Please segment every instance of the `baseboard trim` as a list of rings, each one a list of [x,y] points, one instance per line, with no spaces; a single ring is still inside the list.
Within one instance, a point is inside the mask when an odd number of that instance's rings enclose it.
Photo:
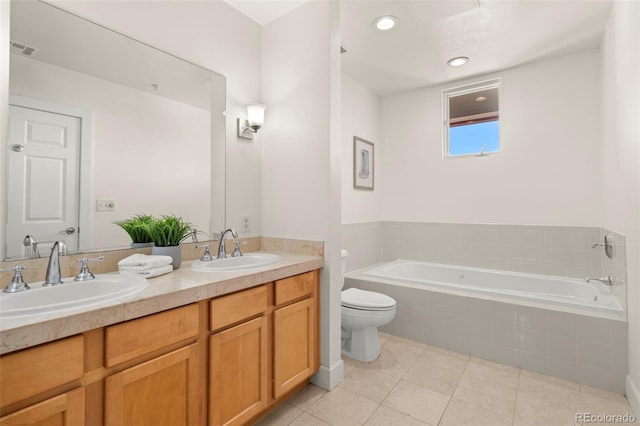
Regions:
[[[638,386],[634,382],[630,375],[626,375],[626,396],[633,411],[636,418],[640,418],[640,392]]]
[[[336,387],[343,379],[344,375],[344,364],[341,358],[331,368],[321,365],[318,371],[311,378],[311,382],[316,385],[328,391],[330,391]]]

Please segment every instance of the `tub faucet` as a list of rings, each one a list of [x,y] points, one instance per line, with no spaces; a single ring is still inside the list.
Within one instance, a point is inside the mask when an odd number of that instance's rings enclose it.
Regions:
[[[236,231],[230,228],[223,231],[221,233],[219,245],[218,252],[216,259],[222,259],[226,258],[226,253],[225,240],[226,234],[230,232],[234,238],[238,239]]]
[[[50,286],[55,285],[62,284],[60,267],[59,258],[61,254],[63,255],[67,254],[67,249],[65,243],[61,241],[55,241],[51,249],[51,253],[49,259],[46,275],[46,278],[42,286]]]
[[[614,283],[614,279],[610,276],[603,276],[605,277],[597,278],[588,277],[584,280],[587,282],[589,282],[593,280],[602,282],[603,283],[609,286],[612,286]]]

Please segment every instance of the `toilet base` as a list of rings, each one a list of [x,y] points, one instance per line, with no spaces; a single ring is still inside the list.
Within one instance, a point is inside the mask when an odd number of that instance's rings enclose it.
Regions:
[[[354,330],[347,330],[342,327],[342,354],[353,359],[364,362],[371,362],[378,358],[380,354],[380,345],[379,343],[377,327],[366,327],[366,328]]]

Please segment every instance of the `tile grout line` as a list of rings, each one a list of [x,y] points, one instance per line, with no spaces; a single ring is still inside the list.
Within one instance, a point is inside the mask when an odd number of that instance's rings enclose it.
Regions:
[[[517,414],[516,409],[517,411],[517,406],[519,394],[520,384],[521,379],[522,375],[522,369],[518,367],[518,379],[516,389],[516,397],[514,401],[514,407],[512,419],[512,426],[515,424],[515,419]]]
[[[431,345],[425,344],[425,348],[421,348],[421,352],[419,353],[415,360],[407,369],[404,374],[400,377],[398,381],[395,385],[378,406],[376,410],[381,406],[383,406],[383,404],[389,396],[399,385],[403,381],[405,377],[409,372]],[[406,415],[411,418],[427,424],[427,422],[423,422],[421,419],[417,419],[412,416],[408,413],[404,413],[397,411]],[[396,340],[396,343],[400,343],[420,349],[419,347],[408,344],[401,341]],[[375,410],[367,419],[364,424],[371,418],[375,412]],[[393,410],[393,408],[385,406],[383,407],[388,408]],[[385,343],[392,339],[387,339]],[[409,338],[405,340],[410,340]]]
[[[468,366],[471,359],[470,355],[466,361],[464,368],[457,381],[452,393],[449,397],[447,404],[444,409],[437,424],[439,425],[443,419],[444,415],[447,411],[460,382]]]

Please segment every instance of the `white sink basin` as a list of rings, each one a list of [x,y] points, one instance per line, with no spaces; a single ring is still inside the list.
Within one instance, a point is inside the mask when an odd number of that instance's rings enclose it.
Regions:
[[[249,270],[268,266],[276,264],[282,261],[281,257],[277,255],[268,253],[247,253],[239,257],[228,257],[224,259],[216,259],[206,262],[198,260],[194,261],[191,266],[193,270],[204,272],[224,272]]]
[[[21,317],[52,313],[101,304],[132,295],[146,288],[148,284],[145,278],[131,274],[98,274],[94,280],[77,282],[71,277],[63,279],[64,284],[47,287],[43,287],[40,283],[29,285],[32,289],[18,293],[0,293],[0,319]]]

